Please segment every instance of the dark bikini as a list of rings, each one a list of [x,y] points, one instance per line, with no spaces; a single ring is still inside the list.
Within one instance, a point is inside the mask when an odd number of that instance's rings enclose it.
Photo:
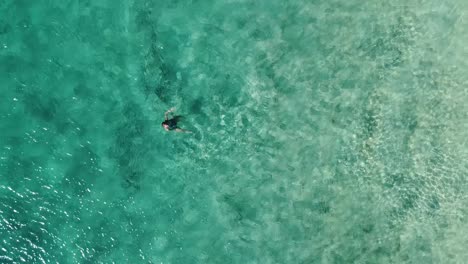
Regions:
[[[164,124],[168,125],[168,129],[170,130],[174,130],[178,128],[177,125],[178,120],[182,117],[180,116],[175,116],[171,119],[166,120],[163,122],[163,126]]]

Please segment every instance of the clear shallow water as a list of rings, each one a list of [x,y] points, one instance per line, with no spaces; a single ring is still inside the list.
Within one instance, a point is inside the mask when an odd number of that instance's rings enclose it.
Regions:
[[[467,4],[463,1],[365,1],[170,1],[34,1],[1,1],[0,6],[0,81],[2,94],[0,110],[0,263],[405,263],[463,263],[467,258],[468,205],[467,91]],[[179,114],[185,115],[183,126],[196,132],[192,135],[165,133],[160,126],[165,109],[177,105]]]

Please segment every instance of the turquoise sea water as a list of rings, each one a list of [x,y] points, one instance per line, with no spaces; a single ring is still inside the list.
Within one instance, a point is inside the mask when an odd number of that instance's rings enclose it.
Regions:
[[[0,263],[175,263],[466,263],[468,238],[468,48],[468,2],[461,0],[330,1],[228,0],[216,1],[102,0],[88,1],[0,0],[0,257]],[[195,133],[191,134],[166,133],[160,126],[165,111],[174,105],[185,118],[181,125]]]

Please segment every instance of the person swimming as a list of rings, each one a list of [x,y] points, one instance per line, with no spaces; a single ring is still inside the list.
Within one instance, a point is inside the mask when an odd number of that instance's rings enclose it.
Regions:
[[[191,131],[182,129],[177,126],[177,122],[183,117],[181,116],[174,116],[173,113],[174,109],[175,111],[175,107],[173,107],[171,108],[165,112],[165,122],[164,120],[161,124],[166,131],[170,131],[173,130],[177,132],[193,133]],[[169,119],[169,114],[172,114],[172,118]]]

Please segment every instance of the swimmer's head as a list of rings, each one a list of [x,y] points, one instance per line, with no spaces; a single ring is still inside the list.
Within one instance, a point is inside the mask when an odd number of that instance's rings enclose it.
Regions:
[[[169,131],[169,126],[166,121],[162,122],[161,124],[166,131]]]

